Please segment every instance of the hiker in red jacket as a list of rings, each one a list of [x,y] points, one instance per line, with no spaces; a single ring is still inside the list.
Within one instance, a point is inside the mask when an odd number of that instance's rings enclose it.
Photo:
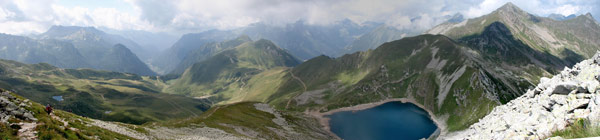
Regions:
[[[49,104],[47,104],[46,109],[46,113],[47,111],[48,115],[50,115],[53,109],[51,105]]]

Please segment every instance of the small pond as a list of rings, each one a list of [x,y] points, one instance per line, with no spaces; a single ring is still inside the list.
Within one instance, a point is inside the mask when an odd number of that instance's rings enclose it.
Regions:
[[[52,96],[53,99],[57,101],[63,101],[63,97],[61,96]]]

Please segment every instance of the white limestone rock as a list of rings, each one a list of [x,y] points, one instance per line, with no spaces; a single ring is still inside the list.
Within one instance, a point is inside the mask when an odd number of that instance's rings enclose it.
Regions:
[[[571,68],[566,68],[559,74],[551,78],[542,77],[539,84],[535,88],[530,90],[522,96],[515,99],[504,105],[496,107],[486,116],[465,130],[437,138],[440,139],[537,139],[546,138],[552,134],[552,132],[563,129],[581,117],[592,121],[590,122],[600,122],[600,91],[597,89],[600,88],[600,51],[590,60],[585,60],[577,64]],[[593,123],[596,125],[600,125],[600,123]]]

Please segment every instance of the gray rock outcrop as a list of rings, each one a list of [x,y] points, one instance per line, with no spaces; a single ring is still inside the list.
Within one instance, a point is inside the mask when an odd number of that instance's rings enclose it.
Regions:
[[[7,91],[2,91],[4,92],[0,92],[0,123],[7,123],[10,118],[14,117],[18,119],[30,121],[37,121],[37,120],[33,115],[33,113],[25,108],[30,106],[30,104],[29,100],[25,100],[21,101],[22,100],[13,96]]]
[[[582,61],[571,68],[566,68],[560,73],[551,78],[541,78],[539,84],[533,89],[528,90],[524,95],[515,99],[504,105],[496,107],[492,112],[471,126],[466,130],[449,134],[437,139],[496,139],[541,139],[549,137],[553,132],[564,129],[570,124],[574,123],[577,119],[587,119],[594,125],[600,125],[600,64],[600,51],[590,59]]]

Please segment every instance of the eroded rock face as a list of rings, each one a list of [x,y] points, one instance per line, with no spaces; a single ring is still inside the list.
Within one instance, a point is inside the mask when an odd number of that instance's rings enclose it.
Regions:
[[[552,132],[563,129],[578,119],[588,119],[596,125],[600,125],[600,90],[598,90],[600,81],[600,52],[597,52],[592,59],[582,61],[570,69],[566,68],[559,74],[551,78],[541,78],[539,84],[533,89],[528,91],[520,97],[511,101],[504,105],[496,107],[492,112],[464,131],[449,134],[438,139],[540,139],[550,136]]]

